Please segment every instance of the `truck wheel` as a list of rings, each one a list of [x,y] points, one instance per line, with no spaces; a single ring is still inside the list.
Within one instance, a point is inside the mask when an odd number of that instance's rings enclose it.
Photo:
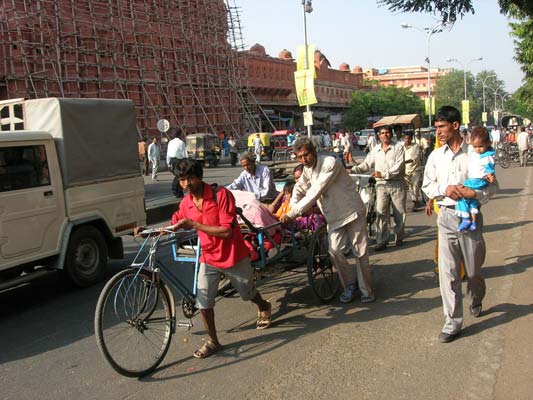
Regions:
[[[107,264],[108,253],[106,244],[102,234],[99,230],[91,226],[82,226],[74,231],[70,238],[67,250],[65,264],[65,272],[68,279],[75,285],[81,287],[87,287],[99,281],[102,277],[105,271]]]

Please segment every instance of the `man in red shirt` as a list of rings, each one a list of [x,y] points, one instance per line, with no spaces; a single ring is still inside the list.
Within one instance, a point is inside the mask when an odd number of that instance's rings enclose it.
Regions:
[[[215,298],[217,294],[220,277],[222,273],[230,280],[239,293],[242,299],[246,301],[250,300],[258,306],[257,329],[264,329],[269,327],[271,322],[271,304],[262,298],[255,286],[248,250],[236,220],[235,200],[230,191],[222,187],[217,188],[215,200],[212,187],[203,181],[203,169],[200,163],[190,159],[178,160],[173,173],[178,177],[180,186],[188,193],[181,202],[178,211],[172,215],[172,229],[193,229],[197,230],[201,248],[200,267],[198,277],[198,286],[197,301],[200,312],[209,337],[202,347],[195,351],[193,355],[197,358],[204,358],[210,356],[221,347],[216,332],[214,314]]]

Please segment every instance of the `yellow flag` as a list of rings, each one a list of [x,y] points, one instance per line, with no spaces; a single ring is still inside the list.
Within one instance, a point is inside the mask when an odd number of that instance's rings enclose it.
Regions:
[[[315,95],[314,86],[313,70],[308,69],[308,70],[297,71],[294,73],[295,79],[295,84],[298,101],[300,106],[312,105],[318,103]]]
[[[470,123],[469,114],[469,100],[462,100],[462,121],[463,125],[466,125]]]

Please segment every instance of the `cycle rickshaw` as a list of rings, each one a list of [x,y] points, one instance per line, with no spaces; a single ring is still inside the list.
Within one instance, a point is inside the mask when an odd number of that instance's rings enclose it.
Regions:
[[[200,251],[199,241],[195,231],[180,231],[176,233],[165,228],[157,228],[140,232],[145,238],[130,268],[120,272],[113,276],[104,287],[98,300],[95,315],[95,332],[98,345],[104,357],[116,372],[129,377],[143,376],[151,372],[161,363],[169,348],[172,336],[177,327],[192,327],[190,320],[195,314],[196,279],[198,274]],[[251,264],[261,275],[305,266],[309,284],[315,297],[322,302],[328,302],[336,296],[340,286],[340,279],[330,260],[328,250],[329,246],[326,225],[321,225],[314,231],[289,229],[281,241],[275,241],[272,230],[280,226],[281,222],[264,227],[256,227],[239,212],[244,225],[240,225],[244,235],[252,235],[259,257]],[[158,257],[158,248],[171,245],[175,262],[194,264],[193,284],[191,289],[173,270],[178,267],[165,265]],[[174,291],[181,296],[181,310],[188,321],[177,321]],[[270,251],[265,245],[270,242]],[[169,234],[163,237],[162,232]]]

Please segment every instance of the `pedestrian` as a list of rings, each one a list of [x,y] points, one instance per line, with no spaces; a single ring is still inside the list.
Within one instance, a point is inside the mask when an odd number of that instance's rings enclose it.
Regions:
[[[252,143],[256,159],[256,163],[260,163],[261,159],[262,152],[264,148],[263,143],[262,145],[261,137],[259,133],[257,133],[255,138],[253,139]]]
[[[178,131],[172,135],[172,138],[169,142],[167,146],[166,164],[170,172],[172,172],[175,164],[177,161],[188,157],[187,152],[186,144],[182,138],[182,134]]]
[[[519,153],[519,159],[521,168],[522,167],[526,167],[527,165],[527,158],[530,145],[529,140],[529,134],[526,130],[522,130],[518,135],[517,137],[517,141]]]
[[[148,176],[149,174],[149,162],[147,152],[148,152],[147,147],[147,141],[146,137],[143,136],[138,142],[138,150],[139,160],[142,164],[142,166],[141,170],[143,175]]]
[[[356,279],[361,293],[361,302],[366,303],[374,301],[375,297],[371,284],[371,277],[368,252],[368,237],[366,219],[366,209],[353,181],[340,162],[335,157],[318,154],[309,138],[302,137],[294,143],[293,149],[299,162],[304,164],[303,172],[293,188],[290,204],[290,211],[281,219],[285,223],[289,222],[304,214],[317,203],[327,222],[327,228],[329,243],[329,252],[331,259],[337,269],[344,290],[339,299],[342,303],[347,303],[353,300],[356,294]],[[347,242],[360,263],[350,263],[345,256]]]
[[[498,148],[499,143],[501,140],[501,132],[499,129],[497,124],[495,124],[490,134],[492,142],[492,144],[494,148]]]
[[[343,156],[346,164],[349,164],[353,163],[352,150],[352,143],[349,132],[344,132],[341,140],[343,151]]]
[[[244,301],[252,301],[258,308],[257,329],[265,329],[271,325],[271,303],[263,298],[257,290],[254,281],[254,275],[249,256],[249,252],[236,219],[235,200],[231,192],[220,186],[216,191],[208,184],[203,181],[203,169],[200,163],[194,160],[184,159],[176,163],[175,172],[183,189],[188,193],[180,204],[179,210],[172,215],[172,229],[193,229],[197,231],[201,249],[197,288],[197,303],[209,339],[193,353],[195,358],[205,358],[210,356],[221,348],[216,329],[214,309],[215,299],[222,274],[229,279]]]
[[[419,145],[413,142],[413,132],[408,131],[404,133],[404,140],[405,176],[405,183],[411,198],[412,204],[411,211],[414,211],[422,205],[421,192],[421,183],[423,172],[421,165],[421,150]]]
[[[152,181],[157,181],[157,174],[159,166],[161,156],[161,152],[157,137],[154,137],[151,144],[148,147],[148,158],[152,165]]]
[[[373,148],[377,146],[378,144],[378,140],[377,142],[376,136],[374,132],[370,132],[367,138],[367,143],[364,149],[364,152],[367,154],[371,152]]]
[[[240,163],[243,168],[241,173],[227,188],[231,190],[241,190],[254,193],[257,199],[262,202],[270,202],[276,198],[278,194],[273,177],[273,174],[267,166],[257,165],[253,154],[247,151],[241,154],[240,159]]]
[[[486,250],[483,235],[483,221],[482,212],[478,216],[478,228],[474,231],[456,232],[461,219],[455,215],[455,206],[459,198],[475,198],[482,204],[487,202],[491,193],[494,189],[494,184],[490,184],[487,188],[479,190],[468,189],[461,184],[467,177],[469,151],[473,151],[462,138],[460,134],[461,113],[455,108],[450,106],[444,106],[437,111],[434,120],[438,139],[442,146],[432,152],[425,167],[422,189],[429,198],[433,198],[440,207],[438,218],[438,230],[439,244],[438,251],[439,283],[445,318],[445,322],[438,339],[444,344],[455,340],[462,330],[463,316],[460,270],[460,262],[464,259],[467,283],[467,293],[471,299],[470,312],[472,316],[479,317],[482,310],[482,302],[485,295],[485,282],[481,272],[481,267],[485,258]]]
[[[233,135],[234,134],[230,134],[228,141],[230,158],[232,167],[235,167],[237,163],[238,153],[237,141],[235,139]]]
[[[405,171],[404,148],[403,144],[392,144],[393,131],[391,126],[381,126],[379,130],[380,144],[369,153],[361,164],[352,167],[352,173],[362,173],[374,170],[371,175],[376,179],[376,242],[375,251],[382,251],[387,247],[390,235],[389,228],[391,202],[395,226],[396,246],[402,246],[405,234],[404,230],[406,218],[406,193],[404,177]]]

